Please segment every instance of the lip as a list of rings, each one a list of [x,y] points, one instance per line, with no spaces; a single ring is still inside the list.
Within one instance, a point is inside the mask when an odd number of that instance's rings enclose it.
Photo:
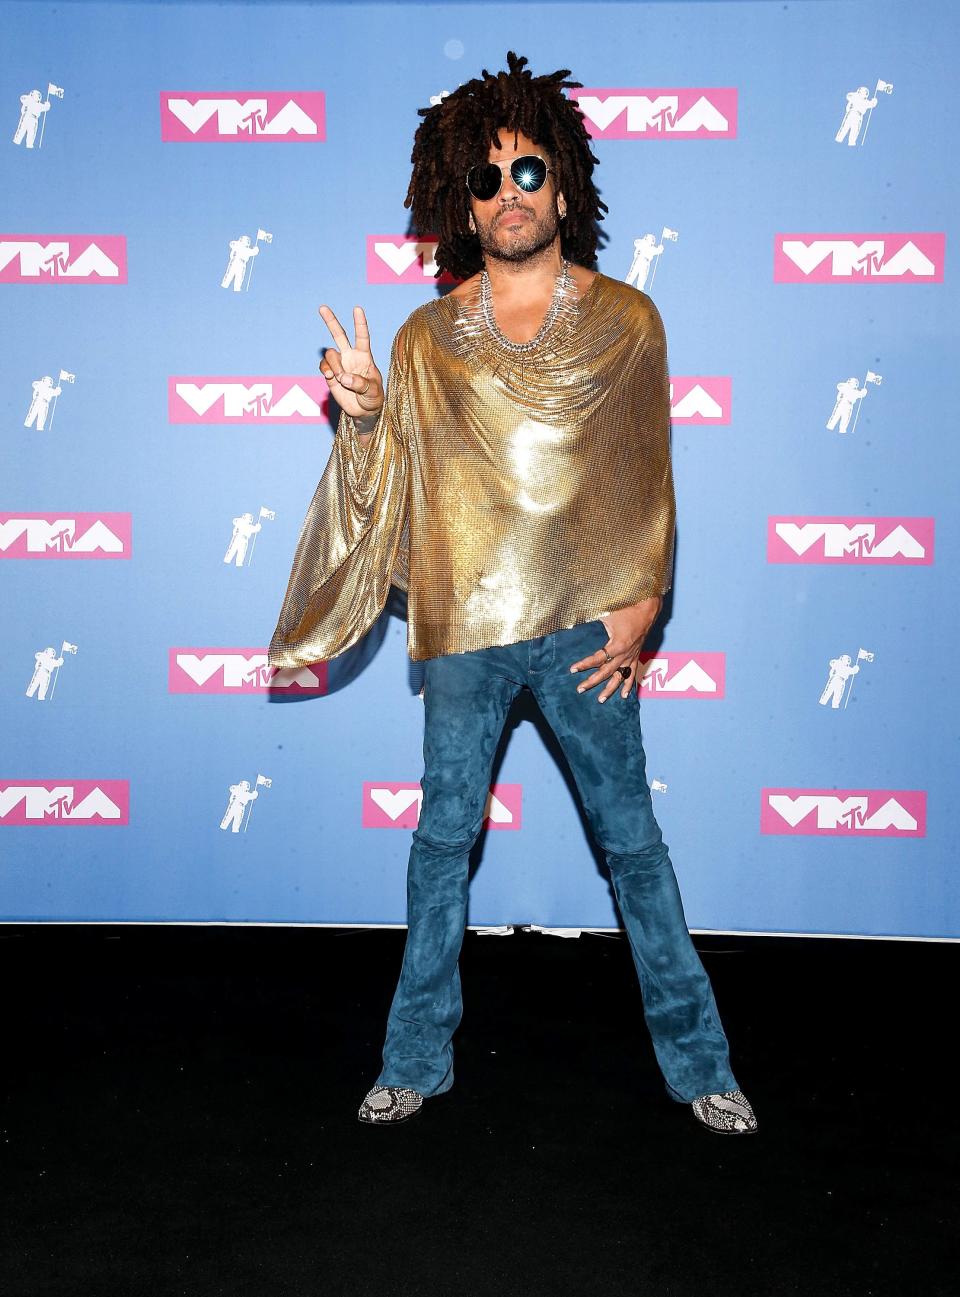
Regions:
[[[524,222],[528,219],[524,213],[511,213],[511,215],[501,218],[499,225],[506,226],[516,225]]]

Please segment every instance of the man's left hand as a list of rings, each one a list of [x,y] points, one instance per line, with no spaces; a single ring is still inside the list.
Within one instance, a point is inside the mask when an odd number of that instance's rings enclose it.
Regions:
[[[600,684],[604,685],[596,701],[603,703],[620,686],[621,697],[626,698],[636,686],[639,670],[639,656],[648,633],[662,608],[662,596],[654,596],[600,618],[608,632],[608,640],[602,649],[570,665],[571,674],[589,669],[592,673],[577,686],[577,692],[581,693]],[[629,675],[618,671],[619,667],[629,667]]]

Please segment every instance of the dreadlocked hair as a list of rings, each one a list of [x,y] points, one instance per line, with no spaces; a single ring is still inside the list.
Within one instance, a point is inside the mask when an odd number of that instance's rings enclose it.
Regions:
[[[562,256],[587,268],[595,264],[601,214],[607,211],[592,179],[593,166],[599,161],[591,151],[582,111],[563,91],[583,86],[580,82],[567,80],[569,68],[535,78],[526,67],[529,60],[510,51],[507,55],[508,70],[493,75],[484,68],[479,79],[470,80],[435,105],[417,110],[422,120],[415,134],[412,156],[413,172],[403,206],[412,209],[412,223],[417,233],[437,236],[437,277],[445,271],[462,280],[482,269],[483,259],[478,238],[467,229],[470,203],[464,177],[471,166],[486,162],[491,142],[500,149],[499,129],[526,135],[550,153],[555,185],[566,198],[566,218],[560,227]]]

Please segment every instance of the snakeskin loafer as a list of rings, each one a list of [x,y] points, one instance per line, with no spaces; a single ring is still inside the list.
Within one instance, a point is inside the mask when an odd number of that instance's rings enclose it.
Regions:
[[[397,1124],[413,1117],[421,1110],[423,1103],[423,1096],[415,1090],[402,1087],[374,1086],[365,1097],[358,1112],[358,1120],[366,1124]]]
[[[693,1101],[692,1106],[695,1117],[703,1125],[714,1132],[724,1134],[741,1134],[754,1133],[757,1129],[758,1123],[750,1103],[741,1090],[727,1092],[702,1096]]]

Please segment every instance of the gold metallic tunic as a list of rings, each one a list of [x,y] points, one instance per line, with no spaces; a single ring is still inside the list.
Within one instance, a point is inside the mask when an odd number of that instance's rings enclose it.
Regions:
[[[392,346],[384,406],[367,446],[360,444],[353,420],[341,413],[331,455],[305,518],[268,660],[281,668],[334,658],[360,639],[380,614],[392,583],[408,591],[408,654],[415,660],[520,641],[579,624],[670,589],[675,507],[669,448],[669,389],[665,329],[649,295],[599,273],[579,297],[567,297],[547,335],[535,349],[519,354],[507,350],[488,329],[480,313],[479,290],[464,298],[447,295],[418,307],[404,324]]]

